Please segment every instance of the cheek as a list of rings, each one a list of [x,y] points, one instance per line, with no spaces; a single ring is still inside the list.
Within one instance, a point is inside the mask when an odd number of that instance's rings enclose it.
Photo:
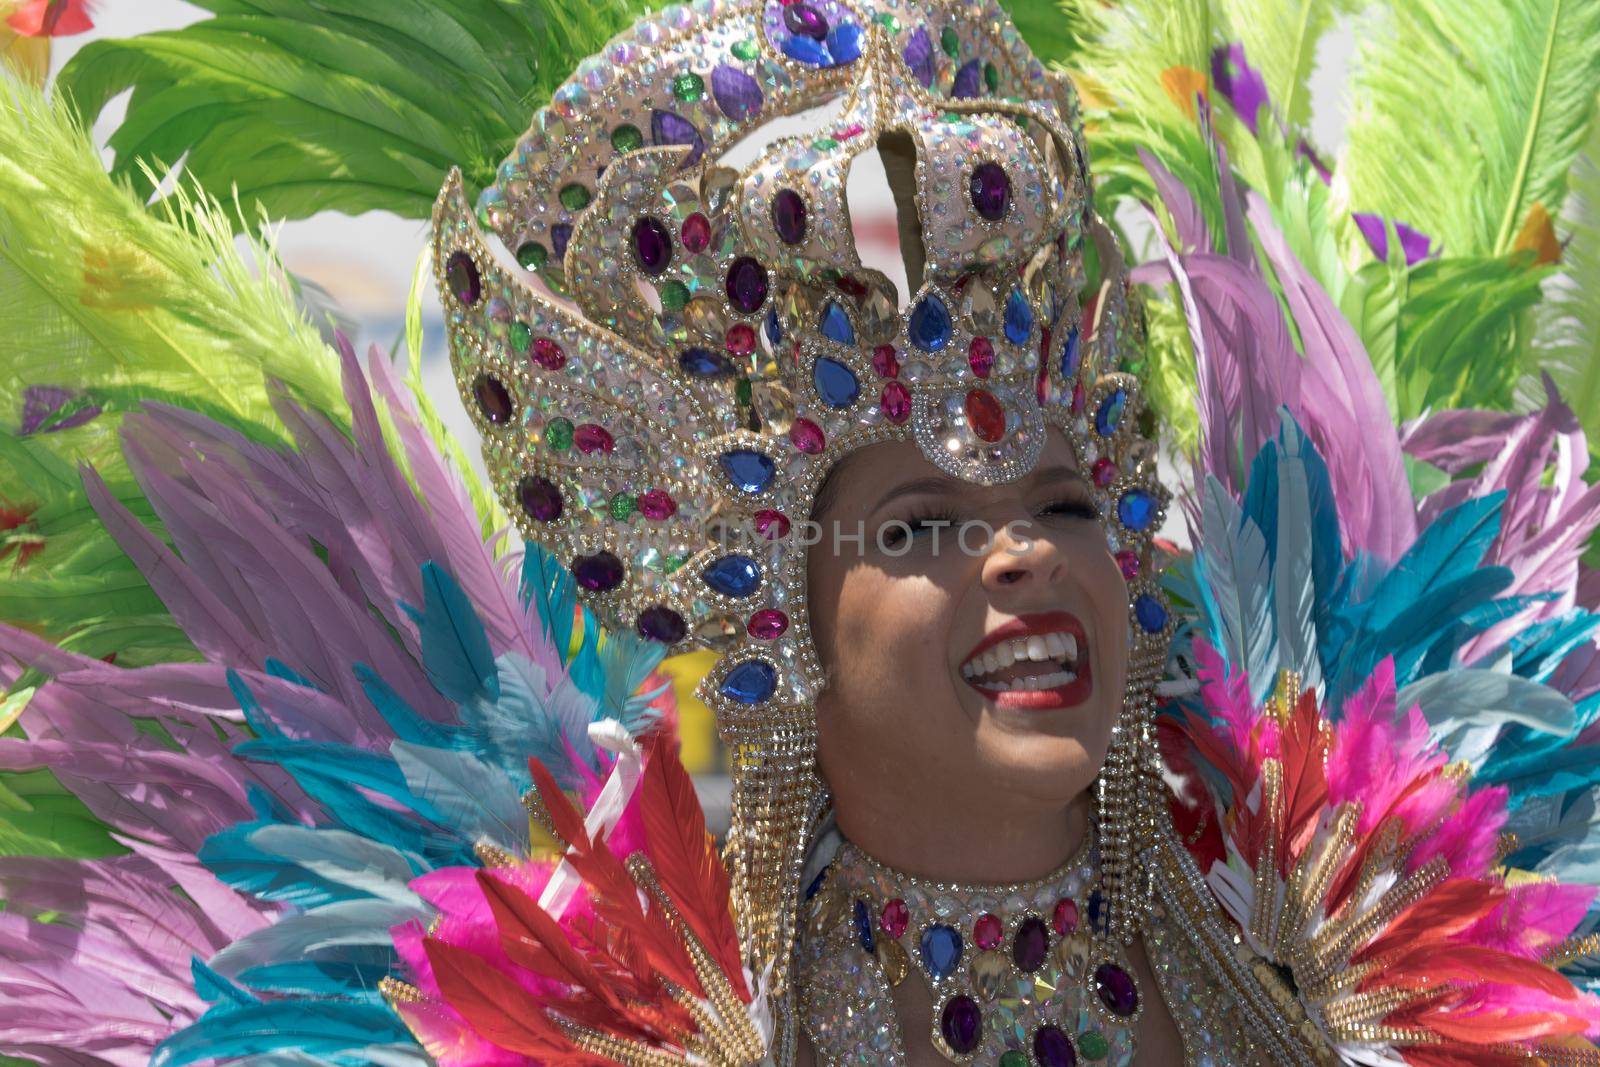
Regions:
[[[861,568],[847,576],[840,590],[833,650],[834,676],[840,690],[863,699],[881,699],[891,689],[903,692],[908,685],[916,687],[943,676],[935,673],[947,659],[948,595],[926,579],[891,576],[872,568]]]

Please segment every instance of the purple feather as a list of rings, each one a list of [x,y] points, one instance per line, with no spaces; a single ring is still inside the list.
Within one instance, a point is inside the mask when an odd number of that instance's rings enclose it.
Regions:
[[[1385,219],[1377,214],[1357,212],[1351,215],[1374,255],[1381,262],[1389,262],[1388,232]],[[1400,244],[1406,266],[1410,267],[1433,255],[1431,237],[1402,222],[1394,221],[1394,229]]]
[[[48,433],[74,428],[85,424],[97,417],[103,410],[101,405],[89,403],[83,393],[55,386],[29,386],[23,391],[24,402],[19,435],[26,436],[42,431]],[[74,410],[65,410],[75,403],[81,405]]]
[[[1257,133],[1260,112],[1263,107],[1270,107],[1270,97],[1264,80],[1258,71],[1248,64],[1243,44],[1235,42],[1215,49],[1212,54],[1211,67],[1213,81],[1218,91],[1228,102],[1253,135]]]

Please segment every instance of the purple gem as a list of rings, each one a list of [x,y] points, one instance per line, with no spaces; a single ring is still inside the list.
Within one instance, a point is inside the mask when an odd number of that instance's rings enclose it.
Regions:
[[[1138,1007],[1137,990],[1132,978],[1119,966],[1113,963],[1104,963],[1097,968],[1094,975],[1097,994],[1108,1010],[1121,1017],[1131,1016]]]
[[[660,605],[656,605],[646,609],[639,615],[636,623],[639,634],[646,639],[670,645],[682,640],[687,632],[687,626],[682,616],[672,609]]]
[[[772,215],[774,226],[779,236],[786,244],[795,245],[800,244],[805,238],[807,213],[804,198],[793,189],[782,189],[776,195],[773,202]]]
[[[1025,973],[1031,973],[1039,968],[1044,962],[1048,953],[1049,938],[1047,929],[1043,920],[1036,916],[1030,916],[1022,921],[1015,934],[1013,944],[1013,959],[1018,968]]]
[[[737,311],[747,314],[756,312],[765,301],[768,290],[768,277],[766,269],[752,257],[738,257],[730,266],[726,276],[726,291],[730,302]]]
[[[947,1001],[941,1013],[940,1028],[943,1038],[952,1051],[962,1055],[973,1052],[978,1046],[982,1032],[982,1015],[976,1002],[970,996],[958,995]]]
[[[481,297],[482,293],[481,277],[477,267],[471,256],[463,251],[457,251],[448,258],[446,266],[446,279],[449,290],[462,304],[475,305]]]
[[[642,270],[651,275],[658,275],[664,271],[671,261],[672,253],[672,243],[670,235],[664,224],[655,218],[647,216],[635,222],[632,234],[636,262]]]
[[[573,226],[563,223],[551,226],[549,233],[552,251],[557,259],[563,259],[573,231]]]
[[[1010,201],[1011,189],[1009,179],[1003,167],[995,161],[980,163],[973,171],[969,181],[969,193],[974,208],[981,217],[989,221],[999,221],[1004,218]]]
[[[903,58],[915,78],[926,88],[931,86],[934,77],[933,48],[931,40],[925,27],[919,27],[912,35],[903,51]]]
[[[827,20],[819,11],[805,3],[794,3],[784,8],[783,18],[786,27],[791,33],[812,38],[819,41],[826,37],[829,27]]]
[[[763,94],[758,81],[747,73],[731,65],[723,64],[713,69],[711,76],[711,85],[713,96],[719,108],[729,119],[738,122],[754,118],[759,114],[763,103]]]
[[[593,592],[603,592],[611,590],[621,583],[625,574],[623,562],[609,551],[602,550],[590,555],[580,556],[575,559],[571,568],[575,581],[581,588]]]
[[[1033,1043],[1036,1061],[1043,1067],[1075,1067],[1077,1060],[1076,1052],[1069,1037],[1055,1026],[1046,1024],[1035,1032]]]
[[[951,96],[955,98],[970,98],[977,97],[980,93],[982,66],[981,60],[975,59],[965,64],[957,71],[952,85]]]
[[[534,519],[541,522],[553,522],[560,518],[563,510],[563,500],[558,488],[551,480],[538,476],[527,476],[520,481],[518,488],[519,500],[525,512]]]
[[[684,167],[691,166],[701,158],[705,147],[703,138],[692,122],[673,112],[653,109],[651,122],[652,140],[657,146],[674,145],[688,145],[693,149],[682,163]]]
[[[476,379],[474,385],[474,396],[483,414],[491,423],[502,424],[510,421],[514,410],[513,402],[505,385],[496,377],[481,373]]]

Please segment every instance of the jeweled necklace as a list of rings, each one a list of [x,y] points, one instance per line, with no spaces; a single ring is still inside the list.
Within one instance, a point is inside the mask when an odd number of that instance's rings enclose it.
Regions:
[[[1092,829],[1077,853],[1055,872],[1037,881],[1007,885],[958,885],[908,877],[875,861],[847,842],[808,890],[799,961],[803,1015],[823,1064],[902,1063],[904,1054],[889,992],[916,970],[930,992],[933,1004],[932,1044],[951,1062],[1014,1067],[1068,1067],[1080,1063],[1131,1064],[1143,999],[1123,950],[1105,937],[1108,911]]]

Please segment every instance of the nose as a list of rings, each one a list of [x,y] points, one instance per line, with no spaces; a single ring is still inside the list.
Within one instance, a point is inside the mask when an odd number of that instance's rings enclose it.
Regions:
[[[992,592],[1019,592],[1053,584],[1062,580],[1067,574],[1068,565],[1066,556],[1053,541],[1036,528],[1030,530],[1026,523],[1009,523],[997,531],[990,543],[982,565],[982,583]]]

